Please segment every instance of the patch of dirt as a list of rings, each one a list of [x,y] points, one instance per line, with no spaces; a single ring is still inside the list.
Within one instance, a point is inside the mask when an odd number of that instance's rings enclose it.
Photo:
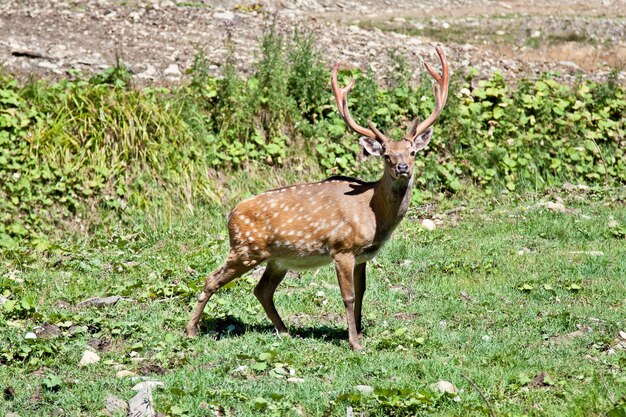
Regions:
[[[211,64],[209,70],[212,75],[219,76],[227,51],[225,42],[230,33],[234,47],[234,59],[238,70],[245,74],[252,72],[260,38],[269,21],[275,16],[280,31],[307,30],[314,34],[328,64],[339,60],[347,67],[372,68],[380,78],[390,67],[388,52],[394,49],[405,55],[417,72],[422,72],[421,61],[437,62],[433,47],[440,43],[444,46],[452,71],[472,66],[478,68],[482,77],[498,71],[511,78],[536,76],[545,71],[559,71],[565,80],[574,80],[577,74],[594,79],[604,79],[613,68],[625,64],[626,23],[624,0],[604,0],[597,2],[570,0],[497,1],[493,0],[442,0],[437,3],[406,0],[329,1],[323,0],[272,0],[261,2],[223,0],[179,2],[168,0],[135,1],[101,0],[0,0],[0,61],[6,71],[26,77],[33,76],[53,79],[63,77],[72,69],[88,75],[100,72],[111,66],[119,59],[130,68],[137,84],[166,84],[184,81],[197,51],[204,50]],[[625,71],[619,71],[618,82],[625,82]]]
[[[144,362],[139,366],[138,371],[138,373],[143,376],[158,375],[164,375],[167,371],[156,363],[148,362]]]

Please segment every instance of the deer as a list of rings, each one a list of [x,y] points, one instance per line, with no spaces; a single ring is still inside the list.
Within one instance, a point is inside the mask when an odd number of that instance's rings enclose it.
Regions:
[[[331,73],[331,85],[339,113],[349,128],[360,135],[360,143],[368,155],[384,157],[384,172],[381,179],[375,182],[365,182],[351,177],[335,176],[319,182],[308,183],[271,190],[241,201],[227,216],[230,250],[223,265],[208,276],[185,330],[187,336],[194,337],[198,335],[198,325],[207,302],[223,286],[266,261],[266,267],[253,292],[279,335],[289,333],[274,304],[275,291],[289,270],[314,269],[333,262],[346,312],[349,346],[356,351],[361,351],[363,298],[366,290],[366,263],[376,256],[406,214],[409,206],[414,180],[415,154],[429,144],[432,134],[432,125],[439,116],[447,100],[448,88],[448,66],[443,50],[438,46],[436,50],[443,69],[440,76],[427,62],[424,66],[436,82],[434,86],[435,106],[429,117],[420,122],[419,116],[413,121],[407,134],[397,142],[380,132],[372,122],[368,121],[368,128],[358,125],[353,119],[348,108],[348,93],[355,84],[353,76],[345,87],[340,88],[337,79],[340,63],[335,64]]]

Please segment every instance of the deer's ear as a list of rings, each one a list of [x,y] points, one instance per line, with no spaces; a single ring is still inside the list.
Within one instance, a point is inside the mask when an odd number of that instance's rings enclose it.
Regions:
[[[427,146],[430,141],[432,137],[432,128],[428,128],[419,136],[413,141],[413,150],[418,151],[422,149]]]
[[[368,154],[378,156],[382,156],[383,152],[383,148],[379,142],[372,138],[367,137],[363,136],[359,140],[361,144]]]

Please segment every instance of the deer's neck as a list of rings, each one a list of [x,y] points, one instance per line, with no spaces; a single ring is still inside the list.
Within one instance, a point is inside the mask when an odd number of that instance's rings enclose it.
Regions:
[[[377,220],[377,235],[385,240],[400,222],[408,210],[413,186],[413,176],[406,179],[395,179],[386,173],[376,184],[374,188],[374,194],[372,202],[372,207],[376,214]]]

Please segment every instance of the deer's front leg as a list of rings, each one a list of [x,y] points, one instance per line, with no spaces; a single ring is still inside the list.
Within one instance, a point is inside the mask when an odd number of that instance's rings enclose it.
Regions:
[[[353,275],[355,264],[355,258],[353,254],[345,253],[334,255],[334,262],[338,278],[341,293],[346,309],[347,322],[348,326],[349,344],[353,350],[362,350],[363,348],[359,341],[357,331],[354,308],[355,300],[355,293]]]
[[[356,328],[359,338],[361,338],[363,329],[362,326],[362,304],[363,298],[366,288],[366,263],[362,263],[356,265],[354,269],[354,277],[355,301],[354,305],[355,317]]]

